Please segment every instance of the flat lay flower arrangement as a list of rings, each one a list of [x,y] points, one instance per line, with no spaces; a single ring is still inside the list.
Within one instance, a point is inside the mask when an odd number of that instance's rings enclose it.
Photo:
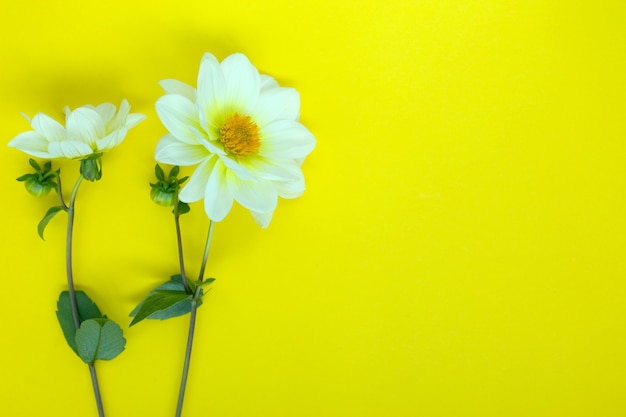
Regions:
[[[170,226],[176,231],[179,271],[165,271],[163,282],[149,291],[129,315],[129,325],[133,326],[145,319],[163,320],[189,314],[185,354],[179,384],[172,384],[178,391],[178,401],[172,408],[176,416],[181,416],[191,358],[198,309],[214,278],[206,278],[205,274],[214,226],[228,215],[235,202],[248,209],[255,222],[262,228],[268,227],[280,197],[296,198],[305,191],[305,183],[301,168],[304,158],[315,148],[315,137],[299,121],[300,98],[296,90],[280,86],[272,77],[260,73],[243,54],[233,54],[220,62],[208,52],[202,57],[196,87],[169,78],[160,82],[165,94],[156,101],[157,115],[168,133],[155,140],[155,178],[147,193],[160,206],[170,207],[174,219]],[[48,208],[36,227],[42,240],[47,226],[64,212],[67,226],[65,258],[67,289],[58,296],[56,316],[67,344],[88,367],[98,414],[104,417],[103,394],[99,387],[96,365],[98,360],[111,360],[123,352],[127,343],[132,343],[132,333],[124,335],[121,325],[108,318],[93,301],[96,297],[81,290],[81,277],[75,277],[73,271],[73,236],[77,197],[84,182],[98,182],[106,172],[103,168],[107,153],[121,144],[134,126],[149,122],[144,115],[130,112],[131,106],[124,98],[118,107],[109,103],[82,106],[73,110],[66,107],[64,124],[41,112],[28,119],[32,129],[16,136],[7,144],[33,157],[28,160],[32,171],[17,178],[31,195],[43,197],[54,191],[58,196],[58,204]],[[194,274],[190,274],[184,259],[180,217],[192,210],[190,204],[201,201],[209,222],[201,264]],[[62,181],[64,173],[53,165],[58,158],[76,161],[80,175],[69,193]],[[190,177],[180,175],[180,166],[194,167]],[[91,281],[89,286],[97,288],[97,283]]]

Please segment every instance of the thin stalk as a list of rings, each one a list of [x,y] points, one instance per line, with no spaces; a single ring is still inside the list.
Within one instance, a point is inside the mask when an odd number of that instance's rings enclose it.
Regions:
[[[212,238],[214,223],[213,221],[210,221],[209,228],[207,235],[207,239],[205,243],[205,247],[201,266],[198,279],[201,283],[203,281],[205,269],[207,262],[209,253],[210,245]]]
[[[183,370],[179,392],[178,403],[177,401],[176,417],[181,417],[184,398],[190,362],[194,336],[197,311],[197,307],[201,286],[198,286],[191,301],[191,307],[189,327],[188,337],[185,355]]]
[[[67,206],[63,197],[62,188],[61,176],[57,175],[57,194],[58,194],[61,205],[64,209],[64,210],[68,210],[68,206]]]
[[[198,303],[201,292],[201,285],[198,285],[191,300],[191,307],[188,337],[185,355],[183,370],[180,387],[176,413],[176,417],[181,417],[184,398],[188,374],[194,337]],[[199,281],[202,281],[208,258],[209,250],[212,238],[214,222],[211,220],[205,245],[204,254],[200,270]]]
[[[178,251],[179,261],[180,267],[181,277],[186,294],[192,294],[187,281],[184,262],[182,241],[182,237],[179,218],[180,218],[179,207],[178,190],[176,194],[174,210],[174,214],[176,230]]]
[[[104,417],[104,411],[101,397],[99,387],[95,366],[93,363],[89,365],[90,374],[96,400],[97,407],[98,409],[98,413],[100,417]]]
[[[78,179],[73,189],[70,199],[70,203],[67,211],[68,217],[66,243],[66,268],[68,289],[74,324],[77,330],[80,326],[80,321],[76,301],[73,277],[72,260],[72,255],[73,231],[75,208],[75,202],[78,189],[84,177],[81,175]]]
[[[81,175],[78,179],[71,194],[69,206],[67,207],[68,219],[66,242],[66,266],[68,289],[69,296],[73,319],[75,327],[78,330],[80,326],[80,319],[76,299],[73,276],[72,257],[73,230],[75,210],[75,203],[78,189],[84,177]],[[96,371],[93,364],[89,366],[92,384],[99,416],[104,417],[104,412],[99,387]],[[61,195],[61,201],[64,206],[63,199]],[[59,195],[61,190],[59,182]]]

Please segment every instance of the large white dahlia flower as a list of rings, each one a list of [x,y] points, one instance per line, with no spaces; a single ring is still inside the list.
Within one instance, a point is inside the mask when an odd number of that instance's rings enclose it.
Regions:
[[[295,89],[280,87],[272,77],[260,74],[243,54],[233,54],[220,62],[210,53],[203,55],[198,76],[197,89],[176,80],[164,80],[159,83],[166,92],[156,103],[157,113],[169,133],[160,139],[155,152],[156,160],[163,163],[185,166],[198,164],[187,185],[179,192],[181,201],[190,203],[204,199],[204,206],[207,216],[214,221],[222,221],[232,207],[234,200],[249,210],[260,227],[267,227],[277,204],[278,197],[295,198],[302,194],[305,188],[301,165],[304,158],[315,148],[315,138],[299,121],[299,95]]]

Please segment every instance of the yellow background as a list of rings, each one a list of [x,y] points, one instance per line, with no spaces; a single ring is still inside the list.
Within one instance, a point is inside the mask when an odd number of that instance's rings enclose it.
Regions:
[[[185,410],[185,416],[335,416],[626,416],[625,257],[626,7],[623,1],[442,1],[438,0],[201,2],[179,1],[43,2],[39,1],[4,4],[0,17],[0,89],[1,135],[5,143],[31,126],[19,115],[41,111],[61,119],[61,107],[129,100],[133,109],[149,116],[104,161],[104,180],[82,186],[77,204],[75,270],[78,288],[86,289],[106,314],[123,325],[128,349],[116,360],[97,364],[107,416],[173,416],[188,318],[142,323],[128,330],[128,312],[153,287],[178,270],[171,213],[148,199],[155,144],[165,132],[154,111],[161,78],[175,78],[194,85],[201,56],[207,50],[220,58],[243,51],[259,69],[301,92],[302,120],[319,142],[303,166],[308,189],[299,200],[281,200],[269,229],[260,230],[240,206],[216,227],[207,275],[218,278],[200,311]],[[92,416],[96,413],[87,369],[65,345],[54,314],[57,295],[64,287],[64,216],[53,219],[44,242],[36,235],[36,224],[56,196],[34,199],[14,179],[29,170],[27,155],[0,145],[2,287],[1,292],[0,416]],[[207,223],[200,204],[182,221],[189,272],[197,274]],[[77,163],[62,163],[68,188],[77,176]]]

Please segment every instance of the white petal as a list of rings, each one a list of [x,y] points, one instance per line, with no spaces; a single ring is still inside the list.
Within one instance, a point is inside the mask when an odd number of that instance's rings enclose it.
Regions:
[[[217,146],[214,142],[217,142],[208,139],[208,135],[203,131],[199,131],[192,128],[193,133],[195,134],[196,140],[204,146],[210,153],[214,153],[220,155],[226,155],[226,152],[221,148]]]
[[[209,157],[198,166],[187,183],[180,192],[179,197],[181,201],[189,203],[198,201],[204,197],[209,176],[214,166],[217,159],[216,157]]]
[[[105,137],[97,140],[97,150],[100,151],[105,152],[120,144],[126,136],[128,129],[125,127],[123,127],[111,133]]]
[[[260,89],[261,93],[262,93],[267,90],[279,87],[278,83],[275,79],[270,76],[261,73],[260,78]]]
[[[193,127],[188,127],[193,134],[195,139],[193,144],[202,144],[210,153],[214,153],[220,155],[227,155],[226,151],[224,151],[220,141],[218,140],[213,140],[210,134],[205,130],[200,130]]]
[[[228,169],[241,179],[246,180],[252,180],[255,178],[253,174],[247,168],[231,158],[229,155],[220,155],[221,160]]]
[[[202,129],[199,122],[198,115],[195,105],[185,97],[173,94],[169,94],[161,97],[157,100],[156,107],[157,113],[161,121],[168,131],[180,140],[190,144],[197,144],[196,135],[192,129],[198,130]]]
[[[267,228],[271,220],[273,215],[273,211],[265,212],[264,213],[260,212],[253,211],[251,210],[250,212],[254,220],[257,224],[259,226],[264,229]]]
[[[105,103],[98,105],[95,109],[101,117],[105,125],[109,123],[109,122],[114,116],[116,112],[116,109],[114,105],[110,103]]]
[[[259,99],[253,118],[259,122],[259,127],[262,127],[273,121],[282,119],[291,120],[297,120],[299,116],[300,100],[298,92],[294,89],[288,88],[274,88],[262,93]]]
[[[303,158],[315,148],[315,138],[303,125],[296,121],[284,120],[278,120],[266,126],[261,129],[261,146],[259,149],[259,155],[271,158],[290,159],[296,159]]]
[[[300,165],[295,161],[290,159],[286,160],[269,159],[260,157],[256,157],[243,160],[240,164],[247,168],[249,172],[254,172],[255,176],[256,177],[273,181],[289,181],[298,180],[302,175]]]
[[[278,195],[271,182],[267,181],[241,180],[231,171],[227,171],[227,177],[228,189],[235,200],[240,203],[244,207],[254,211],[263,212],[273,211],[277,204]]]
[[[61,124],[55,120],[48,116],[42,113],[38,113],[32,118],[31,125],[36,132],[48,139],[48,141],[60,141],[66,139],[66,134],[65,130]]]
[[[80,141],[95,149],[97,139],[104,137],[106,134],[105,128],[102,120],[100,116],[95,110],[84,107],[82,107],[73,111],[69,116],[67,122],[67,131],[69,140]]]
[[[218,160],[217,160],[209,177],[206,187],[204,201],[205,211],[208,217],[214,221],[220,221],[224,219],[232,207],[233,203],[233,198],[230,193],[226,178],[227,172],[226,167]]]
[[[194,165],[200,162],[210,156],[210,154],[201,144],[192,145],[181,141],[176,137],[170,134],[166,134],[159,140],[155,153],[155,159],[159,162],[168,164],[185,166]]]
[[[63,112],[65,116],[65,121],[67,126],[67,121],[72,112],[69,106],[65,105],[63,109]]]
[[[167,79],[159,82],[159,84],[164,90],[168,94],[176,94],[181,95],[185,97],[192,102],[195,102],[196,98],[196,92],[194,88],[180,81],[172,79]]]
[[[197,103],[201,112],[207,115],[222,111],[224,105],[223,101],[225,90],[225,82],[223,74],[218,61],[213,55],[206,53],[202,59],[198,76]]]
[[[133,113],[128,115],[125,123],[125,127],[129,129],[135,126],[147,118],[147,116],[143,114],[137,113]]]
[[[92,148],[87,144],[81,141],[75,140],[66,140],[61,142],[51,142],[49,146],[49,153],[54,157],[63,157],[72,159],[76,159],[88,156],[92,154],[93,152]]]
[[[28,154],[36,157],[45,158],[52,158],[48,151],[49,141],[40,134],[34,131],[27,131],[18,135],[8,143],[8,146],[15,148]]]
[[[225,58],[220,65],[226,82],[225,100],[227,104],[234,104],[241,107],[246,114],[250,114],[256,106],[260,91],[260,76],[257,69],[253,66],[245,55],[237,53]]]
[[[128,115],[130,110],[130,106],[127,100],[124,98],[120,104],[119,109],[115,115],[111,120],[106,123],[107,132],[111,132],[118,129],[126,124],[126,119]]]
[[[302,195],[305,189],[304,175],[298,179],[293,181],[283,182],[285,181],[277,181],[273,183],[274,186],[278,193],[280,197],[289,199],[296,198]]]

